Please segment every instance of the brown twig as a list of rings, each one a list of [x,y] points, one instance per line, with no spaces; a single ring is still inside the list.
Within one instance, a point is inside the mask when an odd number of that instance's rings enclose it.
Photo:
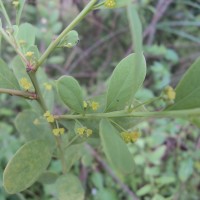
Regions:
[[[158,0],[158,3],[157,3],[155,12],[152,18],[151,22],[144,32],[143,37],[148,37],[147,42],[148,45],[151,45],[154,39],[154,38],[156,31],[156,26],[158,22],[163,16],[169,6],[174,0]]]
[[[90,152],[96,160],[105,170],[112,178],[121,188],[122,190],[130,196],[132,197],[132,200],[139,200],[134,192],[126,185],[117,177],[113,171],[106,163],[99,155],[90,145],[87,144],[85,145],[86,147]]]

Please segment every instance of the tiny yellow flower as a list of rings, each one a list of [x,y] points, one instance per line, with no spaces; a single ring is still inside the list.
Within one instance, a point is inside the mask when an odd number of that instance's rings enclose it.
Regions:
[[[65,132],[64,128],[59,128],[59,131],[61,135],[64,134],[64,130]]]
[[[139,132],[135,131],[133,132],[131,132],[130,136],[131,134],[131,140],[132,142],[136,142],[140,136]]]
[[[80,127],[82,128],[77,128],[76,132],[81,136],[83,136],[85,132],[86,128],[87,127]]]
[[[93,131],[90,129],[86,129],[86,136],[88,137],[92,135]]]
[[[104,6],[108,8],[112,8],[116,7],[116,1],[114,0],[106,0],[104,4]]]
[[[43,116],[46,117],[50,116],[52,114],[48,111],[46,111]]]
[[[126,143],[132,142],[131,141],[130,133],[126,132],[122,132],[121,134],[122,138],[125,142]]]
[[[126,142],[124,143],[136,142],[140,135],[141,134],[137,131],[132,131],[134,132],[123,132],[121,133],[122,139]]]
[[[27,52],[26,52],[25,56],[28,57],[32,57],[34,54],[34,52],[29,51]]]
[[[60,129],[59,128],[55,128],[54,130],[53,128],[53,134],[56,136],[58,136],[60,132]]]
[[[52,123],[55,121],[54,116],[48,111],[46,111],[43,116],[46,117],[47,122]]]
[[[45,119],[47,119],[47,122],[52,123],[54,122],[54,118],[53,115],[51,115]]]
[[[15,0],[11,3],[16,7],[18,7],[20,3],[19,2],[18,0]]]
[[[83,101],[83,105],[84,109],[86,109],[88,105],[89,104],[85,101]]]
[[[165,94],[166,94],[169,100],[174,100],[176,96],[176,92],[174,90],[171,86],[168,86],[165,90]]]
[[[47,83],[42,84],[44,85],[45,89],[49,91],[52,90],[52,85]]]
[[[20,82],[20,84],[22,87],[23,88],[26,90],[30,89],[32,85],[26,78],[21,78],[19,82]]]
[[[96,111],[99,107],[99,103],[94,101],[92,101],[91,106],[92,110]]]

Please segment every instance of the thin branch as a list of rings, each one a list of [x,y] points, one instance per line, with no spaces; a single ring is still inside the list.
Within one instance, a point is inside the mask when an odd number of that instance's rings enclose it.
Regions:
[[[149,45],[151,45],[154,39],[154,38],[156,31],[156,26],[158,22],[163,16],[169,6],[174,0],[159,0],[156,6],[156,9],[151,22],[144,32],[143,36],[144,38],[148,36],[147,43]]]
[[[3,14],[9,26],[12,27],[12,25],[9,17],[2,1],[3,0],[0,0],[0,6]]]
[[[26,98],[33,100],[35,99],[35,100],[37,99],[37,95],[35,93],[26,91],[23,91],[11,89],[0,88],[0,93],[3,93],[12,95],[21,97]]]

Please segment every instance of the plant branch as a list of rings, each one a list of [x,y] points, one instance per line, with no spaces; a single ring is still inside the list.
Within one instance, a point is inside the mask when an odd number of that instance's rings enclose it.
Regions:
[[[12,27],[12,25],[9,17],[2,1],[3,0],[0,0],[0,7],[2,8],[2,12],[9,26]]]
[[[0,28],[0,32],[5,40],[13,47],[16,52],[21,58],[26,65],[28,64],[28,62],[24,55],[23,54],[20,50],[18,46],[16,46],[16,45],[7,34],[3,28],[1,26]]]
[[[0,93],[11,94],[9,95],[19,96],[25,98],[32,99],[30,100],[35,100],[37,99],[37,95],[33,92],[23,91],[12,89],[8,89],[0,88]]]
[[[200,116],[200,108],[193,108],[195,109],[176,110],[169,111],[151,112],[135,112],[129,113],[125,110],[111,112],[105,113],[99,113],[89,114],[81,115],[83,114],[75,115],[59,115],[53,117],[58,120],[61,119],[84,119],[91,119],[110,118],[129,117],[136,117],[141,118],[139,117],[146,118],[180,118]]]
[[[56,47],[59,43],[66,35],[69,31],[70,31],[89,13],[93,8],[93,7],[97,1],[98,0],[91,0],[88,4],[70,24],[66,27],[63,31],[49,46],[43,54],[38,61],[37,65],[35,69],[37,72],[37,70],[44,62],[49,55]]]
[[[46,112],[48,109],[46,105],[45,101],[42,94],[37,80],[35,72],[30,71],[32,72],[28,73],[29,76],[31,80],[34,87],[35,91],[37,95],[37,100],[41,107],[44,112]]]
[[[149,25],[144,32],[143,37],[147,37],[148,36],[147,44],[150,45],[151,45],[154,39],[154,38],[156,31],[156,26],[159,21],[163,16],[167,9],[174,0],[159,0],[156,6],[156,9],[153,16],[152,20]]]

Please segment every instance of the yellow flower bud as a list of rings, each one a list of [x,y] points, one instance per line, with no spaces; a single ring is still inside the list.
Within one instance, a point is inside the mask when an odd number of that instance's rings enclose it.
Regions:
[[[86,136],[88,137],[92,135],[93,131],[90,129],[86,129]]]
[[[84,109],[86,109],[88,105],[89,104],[85,101],[83,101],[83,105]]]
[[[84,127],[80,127],[82,128],[77,128],[76,132],[81,136],[83,136],[85,132],[86,128]]]
[[[92,101],[91,106],[92,110],[96,111],[99,107],[99,103],[94,101]]]
[[[58,136],[60,131],[59,128],[55,128],[54,130],[53,128],[53,134],[56,136]]]
[[[176,92],[174,90],[171,86],[168,86],[165,90],[165,94],[166,94],[169,100],[174,100],[176,96]]]
[[[112,8],[116,7],[116,1],[114,0],[106,0],[104,4],[104,6],[108,8]]]

